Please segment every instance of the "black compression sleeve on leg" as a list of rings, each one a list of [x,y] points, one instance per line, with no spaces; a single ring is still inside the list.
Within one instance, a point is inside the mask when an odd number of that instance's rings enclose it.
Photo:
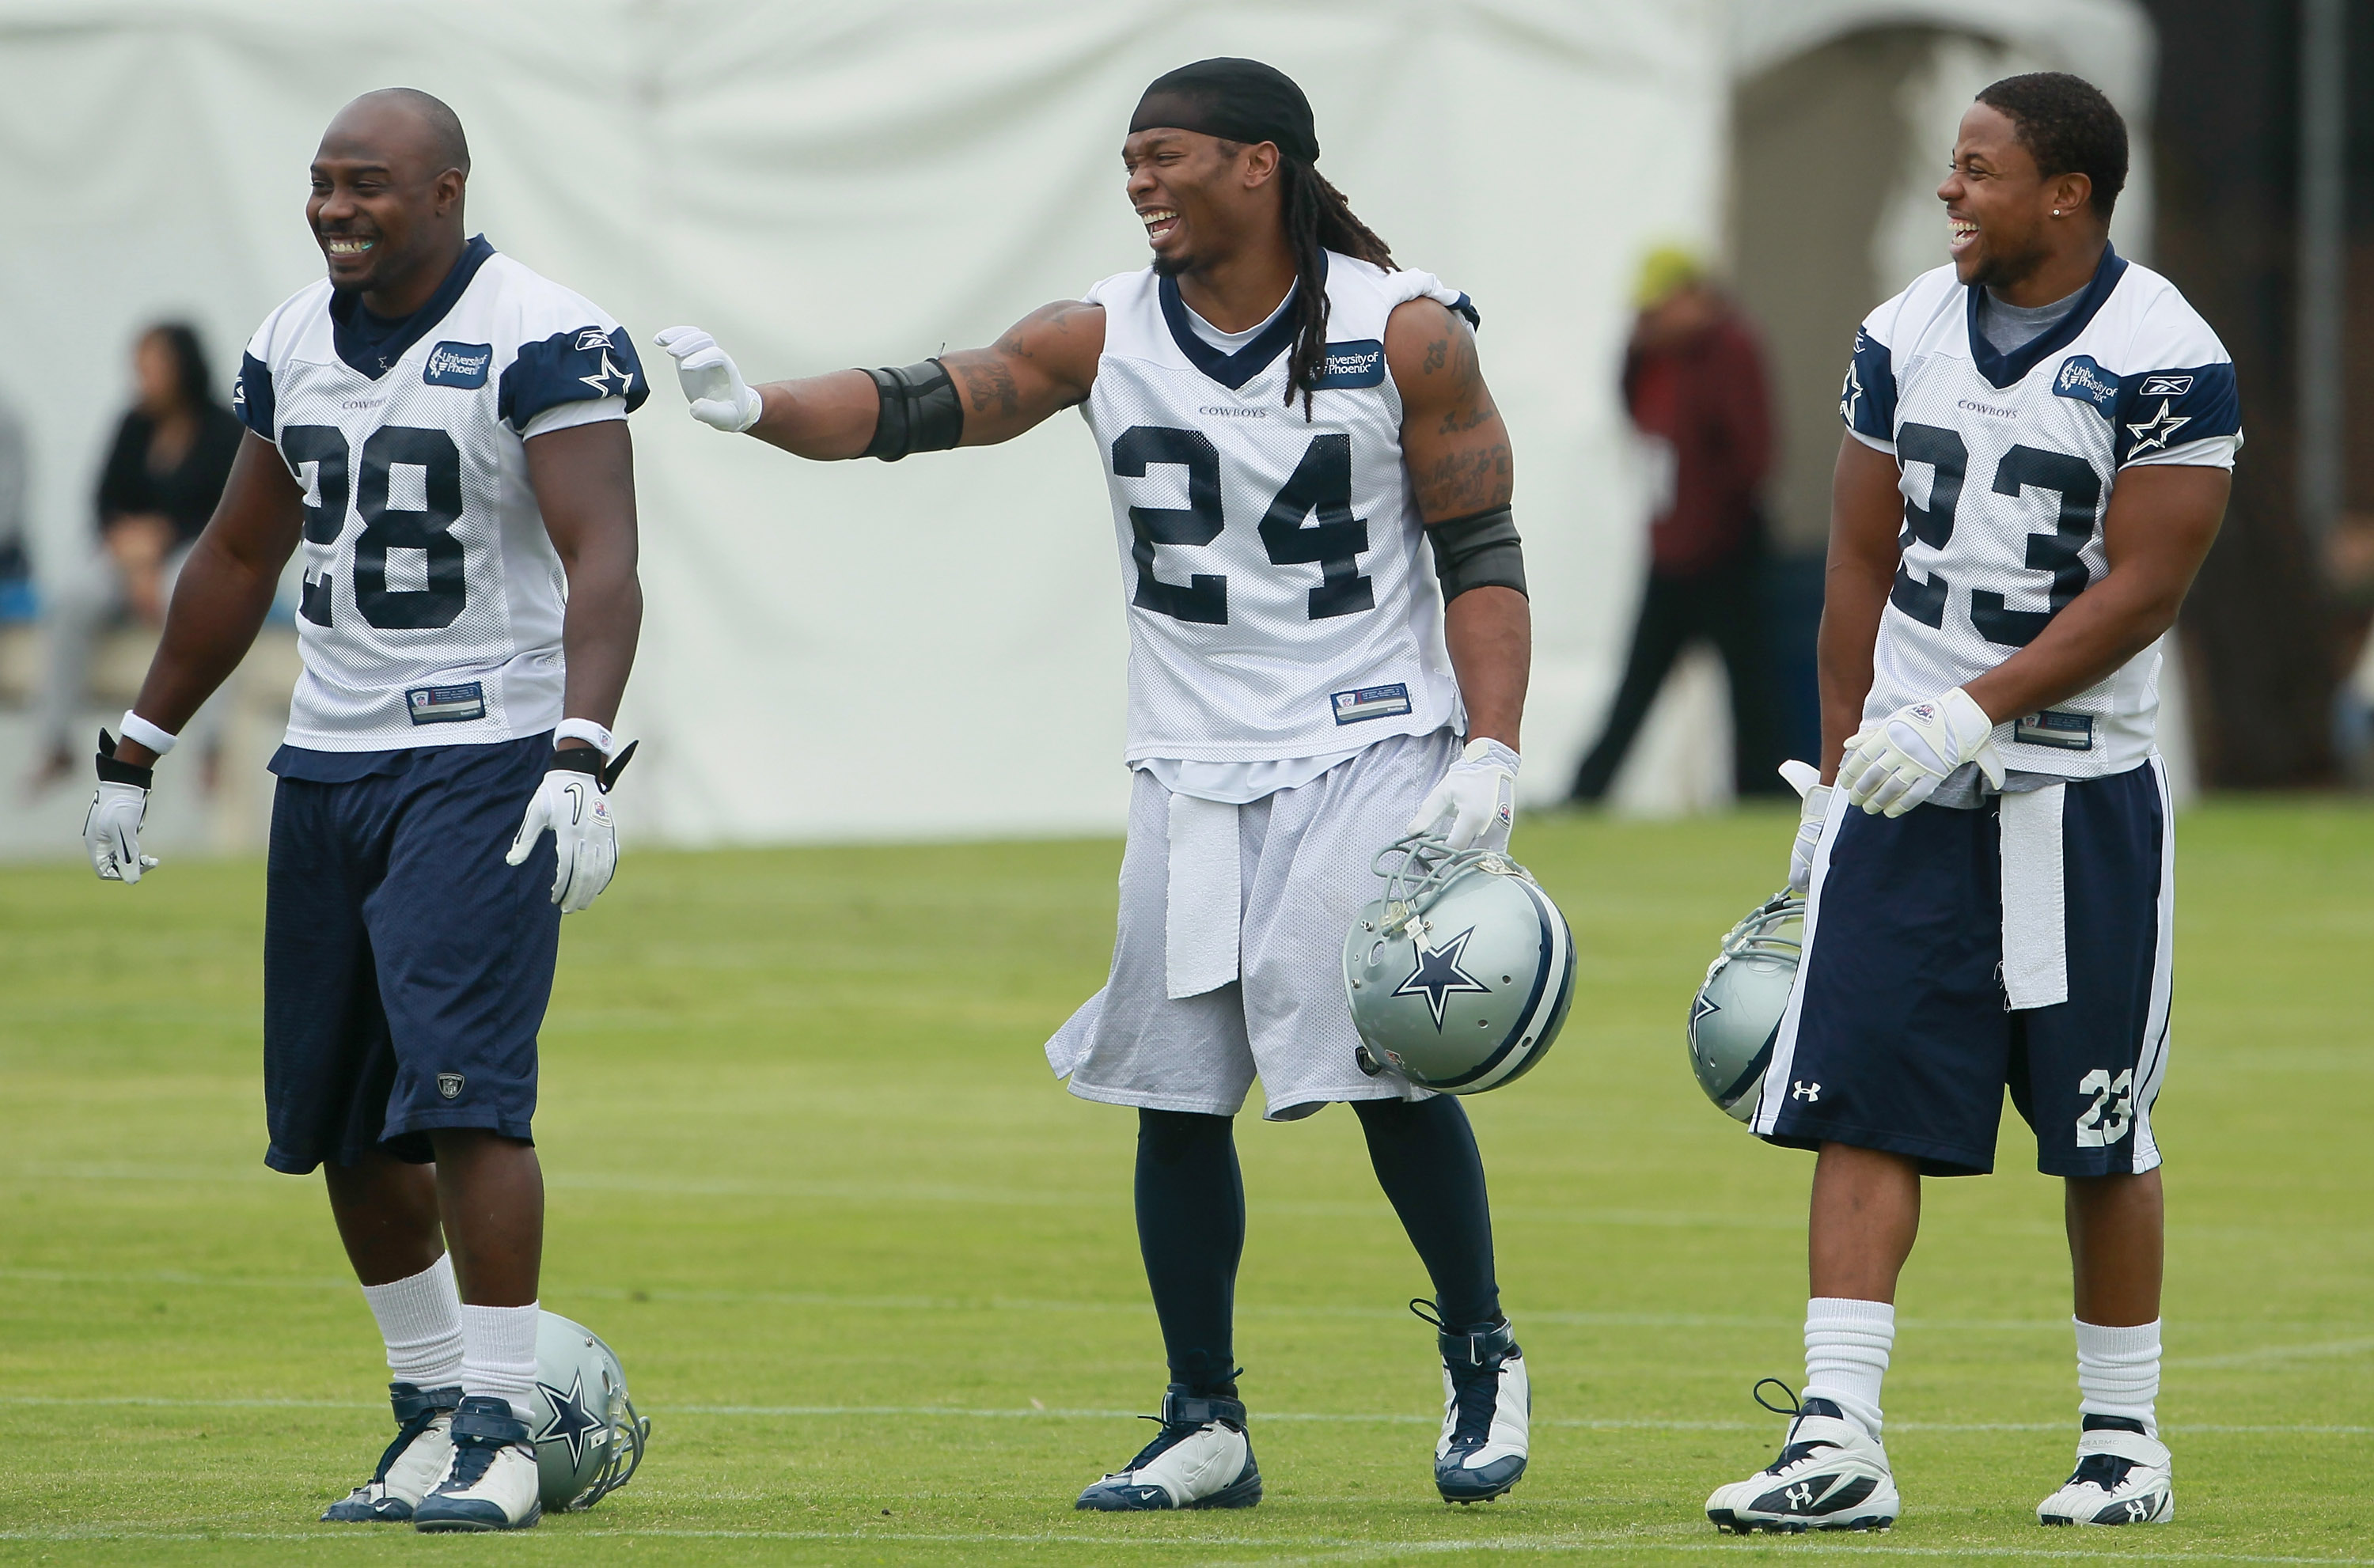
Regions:
[[[1432,548],[1445,604],[1469,590],[1486,586],[1505,586],[1523,594],[1527,592],[1520,537],[1514,526],[1510,507],[1502,506],[1427,525],[1426,533]]]
[[[1461,1103],[1454,1096],[1440,1095],[1423,1101],[1379,1100],[1355,1102],[1376,1174],[1430,1276],[1446,1332],[1475,1332],[1501,1321],[1485,1175],[1477,1145]]]
[[[1135,1176],[1135,1211],[1141,1248],[1173,1379],[1196,1395],[1234,1397],[1232,1346],[1233,1288],[1244,1241],[1245,1211],[1241,1176],[1228,1117],[1141,1109]]]

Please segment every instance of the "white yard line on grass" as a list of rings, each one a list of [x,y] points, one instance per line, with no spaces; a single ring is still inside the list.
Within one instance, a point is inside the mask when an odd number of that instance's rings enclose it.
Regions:
[[[1263,1563],[1352,1562],[1400,1556],[1480,1553],[1639,1551],[1707,1553],[1750,1547],[1751,1541],[1657,1539],[1632,1532],[1564,1532],[1486,1539],[1391,1541],[1174,1534],[1127,1536],[1084,1527],[1064,1532],[912,1532],[895,1529],[791,1530],[669,1527],[629,1528],[579,1527],[561,1526],[569,1539],[735,1541],[909,1543],[923,1546],[1081,1546],[1105,1554],[1124,1550],[1192,1552],[1209,1564],[1215,1550],[1296,1550],[1303,1555],[1255,1559]],[[159,1529],[96,1526],[61,1528],[0,1530],[0,1540],[40,1542],[125,1541],[170,1542],[326,1540],[349,1538],[334,1529],[241,1530]],[[1819,1546],[1861,1555],[1969,1561],[2102,1561],[2100,1550],[1989,1546],[1976,1543],[1931,1546],[1895,1542],[1882,1538],[1824,1539]],[[2180,1550],[2121,1550],[2117,1561],[2255,1564],[2333,1564],[2374,1568],[2374,1559]],[[1813,1542],[1789,1537],[1793,1550],[1814,1550]]]
[[[652,1407],[653,1416],[791,1419],[1123,1420],[1136,1419],[1142,1411],[1087,1408],[980,1408],[918,1406],[673,1404]],[[378,1402],[263,1398],[182,1398],[147,1396],[62,1397],[0,1395],[0,1408],[294,1409],[378,1411]],[[1534,1426],[1592,1431],[1731,1432],[1757,1430],[1771,1422],[1536,1417]],[[2163,1429],[2172,1433],[2339,1436],[2374,1434],[2374,1425],[2167,1423]],[[1438,1425],[1439,1414],[1409,1412],[1304,1412],[1256,1410],[1254,1419],[1266,1422]],[[1954,1433],[2066,1431],[2066,1422],[1934,1422],[1898,1421],[1890,1422],[1890,1431]]]

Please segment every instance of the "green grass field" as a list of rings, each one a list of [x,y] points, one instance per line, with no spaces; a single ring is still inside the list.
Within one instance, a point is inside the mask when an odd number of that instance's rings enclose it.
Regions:
[[[1680,1020],[1715,939],[1780,877],[1789,825],[1772,813],[1663,825],[1532,818],[1518,843],[1572,918],[1581,955],[1579,1002],[1556,1054],[1513,1090],[1471,1101],[1493,1179],[1505,1296],[1535,1372],[1535,1452],[1530,1476],[1500,1504],[1454,1511],[1434,1499],[1428,1465],[1440,1397],[1429,1334],[1400,1305],[1427,1283],[1371,1180],[1351,1116],[1240,1128],[1252,1212],[1238,1344],[1269,1498],[1243,1515],[1075,1515],[1076,1489],[1134,1451],[1164,1376],[1131,1227],[1131,1114],[1071,1099],[1047,1075],[1040,1042],[1102,978],[1119,846],[1109,842],[630,856],[617,885],[566,930],[537,1128],[552,1199],[544,1300],[612,1340],[655,1433],[643,1475],[597,1509],[501,1543],[312,1522],[373,1460],[387,1427],[377,1336],[332,1235],[318,1184],[264,1171],[258,1058],[261,866],[174,862],[130,892],[63,864],[0,873],[0,1561],[328,1563],[498,1556],[505,1562],[1161,1564],[1768,1561],[1818,1553],[1982,1562],[2098,1555],[2211,1562],[2374,1562],[2359,1512],[2374,1489],[2374,815],[2340,805],[2214,806],[2184,821],[2175,1061],[2158,1113],[2172,1215],[2164,1417],[2179,1466],[2178,1522],[2149,1532],[2044,1532],[2030,1509],[2068,1469],[2075,1399],[2059,1197],[2011,1116],[1996,1178],[1931,1184],[1926,1235],[1905,1281],[1887,1432],[1908,1511],[1893,1533],[1837,1540],[1719,1539],[1698,1511],[1707,1491],[1769,1460],[1780,1426],[1747,1401],[1757,1376],[1798,1377],[1806,1156],[1763,1148],[1701,1100],[1683,1061]]]

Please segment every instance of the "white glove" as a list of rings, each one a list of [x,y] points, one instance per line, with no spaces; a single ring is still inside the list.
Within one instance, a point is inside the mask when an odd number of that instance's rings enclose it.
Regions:
[[[759,393],[747,383],[732,359],[707,332],[690,325],[671,327],[657,333],[653,342],[675,359],[678,380],[694,418],[721,431],[734,434],[746,431],[759,419],[764,407]]]
[[[159,864],[157,858],[141,854],[138,839],[153,775],[152,769],[115,761],[113,739],[102,729],[98,755],[100,781],[86,817],[84,834],[87,848],[99,879],[136,884],[144,872]]]
[[[159,859],[140,853],[137,834],[144,817],[148,790],[128,783],[100,782],[87,814],[84,837],[95,870],[100,879],[136,884],[144,872],[159,864]]]
[[[590,907],[614,876],[617,857],[615,822],[605,797],[634,749],[632,743],[605,768],[599,753],[589,747],[568,750],[543,778],[529,803],[505,863],[515,867],[525,861],[548,826],[556,838],[557,864],[551,899],[566,915]]]
[[[1834,787],[1819,783],[1818,770],[1808,764],[1792,760],[1780,764],[1779,773],[1801,796],[1801,816],[1792,850],[1788,887],[1799,895],[1808,893],[1813,860],[1821,839]]]
[[[1837,781],[1848,790],[1851,802],[1869,813],[1898,817],[1928,800],[1945,778],[1965,764],[1976,762],[1994,786],[2001,787],[2005,769],[1992,743],[1993,722],[1963,688],[1957,687],[1932,700],[1909,704],[1851,739]]]
[[[1481,738],[1471,740],[1410,821],[1406,832],[1418,833],[1434,829],[1446,815],[1451,819],[1442,834],[1453,849],[1477,846],[1498,851],[1506,851],[1513,822],[1513,789],[1521,760],[1517,754],[1497,741]]]

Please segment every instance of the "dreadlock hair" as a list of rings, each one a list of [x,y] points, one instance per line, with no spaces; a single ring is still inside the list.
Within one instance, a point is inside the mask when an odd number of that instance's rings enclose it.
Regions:
[[[1344,195],[1308,162],[1282,152],[1279,157],[1284,224],[1297,271],[1292,313],[1297,333],[1288,361],[1287,404],[1300,392],[1307,422],[1310,419],[1312,392],[1324,367],[1328,310],[1323,252],[1332,250],[1393,271],[1395,264],[1388,245],[1352,213]]]

